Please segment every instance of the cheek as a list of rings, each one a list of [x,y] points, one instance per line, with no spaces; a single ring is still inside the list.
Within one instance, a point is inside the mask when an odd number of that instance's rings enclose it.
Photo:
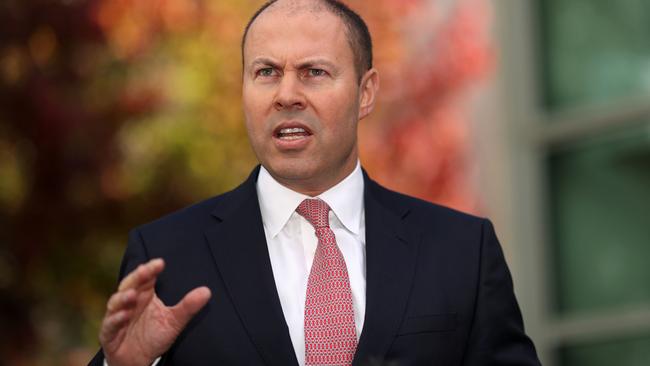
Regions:
[[[336,94],[326,99],[326,104],[323,105],[327,111],[327,120],[336,135],[345,138],[349,136],[352,132],[356,132],[356,128],[358,113],[358,104],[356,101],[356,96],[351,93],[344,94]]]
[[[357,94],[345,88],[341,88],[341,90],[334,90],[331,92],[319,96],[321,109],[321,112],[326,115],[328,120],[337,124],[341,123],[344,121],[348,121],[352,118],[356,119],[358,112]]]
[[[253,137],[263,134],[264,130],[264,123],[265,117],[264,112],[266,109],[262,104],[260,99],[250,95],[250,93],[244,94],[243,101],[243,109],[245,120],[246,127],[250,136]]]

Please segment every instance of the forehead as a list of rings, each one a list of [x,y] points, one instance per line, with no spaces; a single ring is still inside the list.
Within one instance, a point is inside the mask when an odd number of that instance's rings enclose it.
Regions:
[[[281,59],[303,58],[317,56],[330,58],[334,61],[344,62],[347,58],[352,62],[352,51],[347,39],[345,26],[339,17],[322,8],[292,8],[280,7],[271,7],[262,13],[252,24],[246,39],[244,50],[245,62],[250,62],[256,57],[263,56]]]

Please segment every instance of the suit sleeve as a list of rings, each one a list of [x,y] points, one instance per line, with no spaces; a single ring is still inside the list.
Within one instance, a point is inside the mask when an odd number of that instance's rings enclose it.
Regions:
[[[118,284],[126,275],[135,269],[138,265],[146,262],[150,259],[143,242],[140,231],[136,228],[131,231],[129,235],[127,247],[121,263],[118,280]],[[89,362],[88,366],[104,366],[104,358],[103,351],[100,349],[93,359]]]
[[[502,250],[495,234],[493,226],[488,220],[484,220],[482,225],[479,279],[473,321],[464,358],[463,365],[468,366],[484,365],[515,366],[536,366],[540,365],[533,343],[525,333],[521,313],[514,294],[511,276],[506,264]]]

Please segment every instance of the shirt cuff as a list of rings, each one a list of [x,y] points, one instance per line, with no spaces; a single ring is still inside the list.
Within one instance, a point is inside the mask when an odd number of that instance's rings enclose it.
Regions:
[[[152,364],[151,366],[156,366],[159,362],[161,359],[161,357],[158,357]],[[105,359],[104,360],[103,365],[105,366],[109,366]]]

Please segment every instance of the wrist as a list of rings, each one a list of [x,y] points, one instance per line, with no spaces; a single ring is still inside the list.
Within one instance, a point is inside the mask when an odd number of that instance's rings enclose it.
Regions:
[[[161,359],[161,357],[159,357],[155,359],[153,363],[149,364],[152,366],[157,366],[159,362]],[[105,359],[103,363],[104,366],[114,366],[110,364]]]

